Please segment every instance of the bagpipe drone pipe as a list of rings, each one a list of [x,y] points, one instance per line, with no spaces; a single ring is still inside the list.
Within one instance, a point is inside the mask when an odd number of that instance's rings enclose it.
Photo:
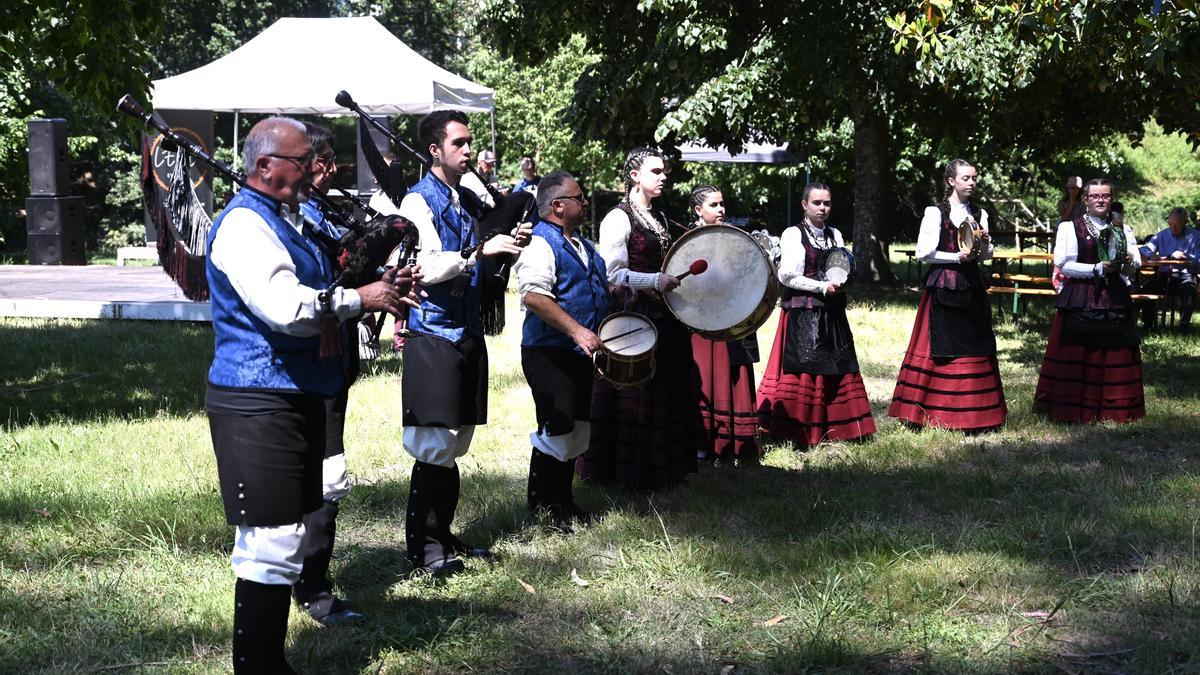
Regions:
[[[306,227],[306,231],[335,263],[336,279],[325,293],[337,287],[356,288],[379,279],[391,252],[403,244],[407,250],[400,260],[410,264],[418,242],[417,229],[411,222],[400,216],[381,217],[367,206],[352,198],[356,206],[373,218],[365,225],[321,195],[313,193],[308,197],[334,225],[345,233],[337,237],[313,227]],[[154,128],[162,134],[163,142],[174,146],[182,155],[202,161],[229,181],[248,189],[246,176],[221,162],[171,129],[167,124],[147,112],[128,94],[118,102],[118,110],[133,117]],[[190,262],[185,270],[176,262],[169,270],[166,260],[163,265],[191,299],[206,299],[208,294],[203,265],[204,248],[192,248],[188,253]],[[202,237],[198,231],[186,234],[171,229],[172,240],[166,248],[160,235],[160,258],[179,259],[172,249],[189,248],[185,241],[204,242],[209,227],[205,227]],[[185,282],[192,288],[183,287]]]
[[[427,171],[432,163],[426,155],[406,143],[400,136],[362,109],[344,89],[335,96],[335,102],[357,114],[362,122],[359,126],[361,145],[367,163],[381,188],[397,207],[407,191],[396,163],[389,165],[378,151],[367,130],[367,124],[386,137],[398,148],[408,153]],[[480,215],[476,249],[494,236],[511,234],[518,223],[527,222],[536,209],[536,199],[533,194],[526,192],[503,195],[480,176],[473,166],[468,165],[468,170],[481,180],[495,206],[487,206],[483,200],[468,190],[461,191],[467,210]],[[479,257],[478,270],[483,278],[481,313],[485,334],[498,335],[505,326],[504,297],[515,255]]]

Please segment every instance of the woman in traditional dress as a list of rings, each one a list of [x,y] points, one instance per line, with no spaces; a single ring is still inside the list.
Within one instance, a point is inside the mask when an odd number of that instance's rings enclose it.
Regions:
[[[667,219],[652,204],[662,193],[667,175],[663,157],[656,149],[638,148],[629,154],[622,168],[626,197],[604,217],[600,225],[598,250],[606,262],[609,282],[621,289],[612,309],[632,311],[648,318],[658,330],[655,376],[641,386],[618,389],[598,376],[593,389],[590,448],[580,457],[576,468],[583,479],[637,489],[654,489],[677,483],[696,470],[700,436],[698,389],[693,372],[691,340],[687,329],[669,312],[661,296],[679,286],[679,279],[660,272],[672,239]]]
[[[826,184],[813,183],[806,186],[801,203],[805,213],[804,221],[783,231],[778,276],[783,288],[781,295],[783,309],[772,350],[759,389],[759,422],[770,438],[792,440],[800,449],[828,440],[857,440],[874,433],[876,428],[857,360],[853,339],[846,312],[846,296],[840,284],[823,280],[822,268],[829,251],[845,247],[841,232],[825,223],[831,209],[831,190]]]
[[[737,341],[715,340],[693,333],[691,340],[694,359],[700,380],[700,394],[699,409],[705,438],[697,456],[702,460],[710,459],[719,464],[757,464],[761,453],[758,437],[758,416],[756,408],[754,375],[752,364],[758,360],[758,346],[754,334]],[[694,189],[691,195],[690,206],[698,227],[724,224],[725,210],[723,195],[716,186],[703,185]]]
[[[1007,411],[998,366],[990,307],[979,261],[990,258],[993,250],[986,212],[972,202],[977,176],[976,168],[964,158],[948,162],[944,174],[944,199],[925,210],[916,247],[917,258],[930,265],[911,336],[888,414],[917,427],[932,426],[969,431],[979,431],[999,427],[1005,423]]]
[[[1131,422],[1145,416],[1142,364],[1134,307],[1130,296],[1128,276],[1142,264],[1133,231],[1112,219],[1112,184],[1106,179],[1096,179],[1088,182],[1085,200],[1087,212],[1058,226],[1053,260],[1066,276],[1056,302],[1057,311],[1052,325],[1035,395],[1034,408],[1058,422],[1087,422],[1100,421]]]

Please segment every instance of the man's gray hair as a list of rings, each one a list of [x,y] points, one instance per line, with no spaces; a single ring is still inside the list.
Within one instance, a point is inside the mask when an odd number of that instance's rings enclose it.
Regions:
[[[306,128],[302,123],[292,118],[278,116],[267,118],[256,124],[246,136],[242,150],[242,160],[245,172],[249,175],[254,174],[257,158],[276,153],[279,146],[279,140],[278,129],[283,126],[291,125],[302,133],[306,133]]]
[[[565,171],[555,171],[544,176],[539,183],[537,194],[537,202],[539,215],[544,218],[552,214],[553,210],[553,201],[562,198],[566,191],[565,181],[569,179],[574,180],[573,176]]]

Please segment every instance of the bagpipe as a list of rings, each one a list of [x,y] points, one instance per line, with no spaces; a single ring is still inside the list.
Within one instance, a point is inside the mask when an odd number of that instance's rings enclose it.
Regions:
[[[1101,261],[1110,263],[1108,274],[1120,274],[1131,261],[1131,257],[1128,252],[1128,242],[1124,229],[1123,222],[1112,219],[1107,226],[1101,229],[1097,236],[1097,252]]]
[[[460,191],[469,211],[479,214],[475,246],[462,252],[467,256],[479,249],[487,241],[495,236],[511,234],[518,223],[527,222],[536,208],[536,198],[526,191],[504,195],[482,177],[472,165],[468,164],[468,170],[480,180],[495,204],[491,207],[469,190]],[[515,255],[481,257],[478,268],[483,276],[482,299],[482,316],[485,334],[498,335],[504,327],[504,296]],[[408,153],[427,171],[432,167],[432,161],[426,155],[408,144],[397,134],[370,115],[357,104],[349,93],[344,90],[335,95],[335,102],[358,115],[361,120],[389,139],[396,147]],[[365,158],[377,181],[387,196],[398,206],[406,188],[397,184],[396,171],[391,171],[369,138],[364,137],[362,145]],[[365,127],[359,127],[365,134]]]
[[[334,262],[336,275],[334,282],[321,293],[325,298],[337,287],[355,288],[377,281],[384,272],[383,268],[391,253],[398,247],[403,247],[402,263],[412,264],[419,240],[417,229],[411,222],[400,216],[381,216],[360,201],[343,192],[365,213],[373,217],[366,224],[360,223],[354,215],[341,209],[323,196],[314,192],[309,194],[308,199],[343,233],[336,237],[315,227],[307,227],[306,231]],[[190,157],[202,161],[226,179],[244,188],[250,189],[245,175],[221,162],[173,130],[165,123],[144,110],[138,102],[127,94],[118,101],[118,110],[154,128],[162,135],[163,141]],[[160,240],[160,258],[162,255],[162,245]]]

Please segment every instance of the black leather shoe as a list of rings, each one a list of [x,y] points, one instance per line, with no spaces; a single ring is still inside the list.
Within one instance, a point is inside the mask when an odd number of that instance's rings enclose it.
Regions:
[[[450,534],[447,542],[447,537],[442,537],[444,545],[449,552],[466,557],[491,561],[495,560],[495,556],[490,549],[482,547],[473,547],[468,545],[454,535]]]
[[[432,562],[422,567],[418,567],[413,570],[414,574],[423,573],[435,578],[445,578],[465,571],[465,565],[462,560],[456,557],[447,557]]]
[[[364,614],[351,609],[345,601],[327,592],[323,592],[305,601],[299,601],[300,606],[315,620],[324,625],[341,625],[359,622],[367,617]]]

